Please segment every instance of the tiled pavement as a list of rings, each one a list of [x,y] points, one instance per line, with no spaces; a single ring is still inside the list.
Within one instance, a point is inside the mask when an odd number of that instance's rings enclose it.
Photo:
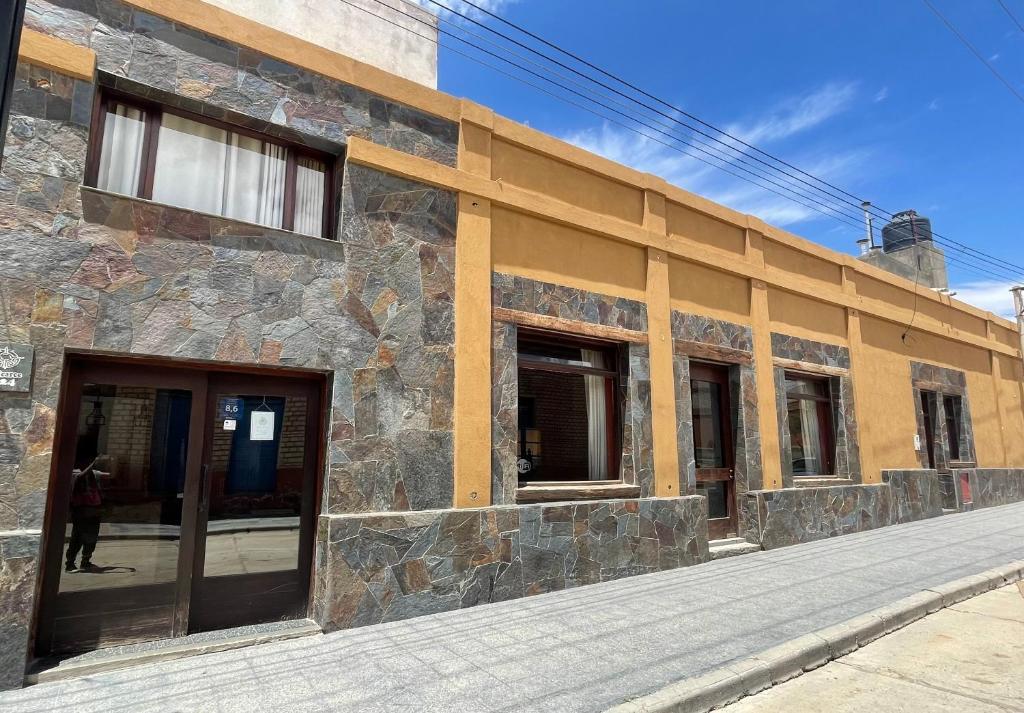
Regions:
[[[0,694],[0,709],[6,711],[178,711],[287,713],[293,711],[596,711],[884,605],[915,592],[1024,558],[1024,507],[1021,503],[884,529],[494,605],[101,674]]]

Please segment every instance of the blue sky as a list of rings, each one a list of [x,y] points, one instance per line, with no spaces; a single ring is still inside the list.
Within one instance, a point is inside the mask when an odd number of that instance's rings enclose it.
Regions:
[[[891,211],[913,208],[931,218],[938,233],[1022,265],[1021,226],[1024,209],[1024,104],[994,77],[919,0],[777,0],[769,3],[749,0],[485,0],[488,8],[757,146]],[[500,113],[624,163],[662,176],[674,183],[836,249],[854,253],[858,230],[754,187],[659,144],[504,77],[441,48],[439,89],[491,106]],[[1022,93],[1024,93],[1024,36],[995,0],[931,0]],[[963,299],[1004,314],[1013,313],[1006,282],[950,265],[951,284]],[[1024,21],[1024,0],[1003,0],[1020,21]]]

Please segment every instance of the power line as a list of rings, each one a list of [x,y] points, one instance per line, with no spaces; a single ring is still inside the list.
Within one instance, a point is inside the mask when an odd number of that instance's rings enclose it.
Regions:
[[[768,153],[678,107],[663,100],[522,27],[478,5],[470,0],[460,0],[465,4],[532,38],[572,59],[684,116],[688,117],[702,125],[740,144],[817,182],[834,189],[856,201],[852,206],[857,210],[863,201],[853,194],[823,179],[816,177],[776,156]],[[469,22],[481,27],[563,67],[603,87],[615,90],[572,68],[462,13],[437,0],[426,0]],[[968,245],[933,231],[933,237],[940,243],[961,248],[984,262],[997,265],[1006,265],[1024,271],[1023,267],[984,253]],[[869,213],[888,221],[894,217],[894,213],[872,204]],[[803,183],[833,198],[842,199],[834,194],[798,178]],[[731,149],[740,152],[733,145],[704,133],[700,133]],[[636,103],[651,110],[649,106],[627,95],[616,92]],[[797,178],[784,170],[772,167],[792,178]],[[771,166],[756,157],[750,157]],[[683,123],[671,117],[677,123]]]
[[[961,34],[951,22],[928,0],[921,0],[947,27],[975,56],[978,60],[984,64],[995,77],[999,79],[1013,94],[1020,101],[1024,104],[1024,96],[983,56],[965,36]]]
[[[387,18],[372,12],[364,7],[342,0],[353,7],[429,41],[433,42],[457,54],[510,78],[514,79],[557,99],[593,114],[598,117],[622,127],[648,139],[690,157],[717,168],[730,175],[750,183],[755,186],[773,193],[823,215],[840,221],[858,230],[861,230],[860,216],[847,213],[842,211],[830,203],[824,203],[816,197],[797,191],[793,186],[780,184],[770,178],[745,168],[737,168],[761,180],[765,180],[775,186],[812,201],[816,205],[811,205],[798,198],[780,192],[742,175],[735,173],[727,168],[668,143],[610,117],[589,107],[567,98],[563,95],[554,93],[543,87],[481,60],[427,35],[422,35]],[[407,14],[388,5],[381,0],[376,1],[390,11],[405,15],[425,25],[430,29],[439,31],[443,35],[451,37],[464,44],[510,65],[529,74],[612,112],[630,121],[651,129],[667,137],[697,150],[717,160],[728,161],[727,165],[734,166],[731,155],[723,158],[720,154],[713,154],[699,147],[686,143],[684,139],[661,130],[629,114],[621,112],[586,94],[581,93],[565,86],[547,76],[541,75],[523,66],[504,57],[472,43],[459,36],[435,26],[415,16]],[[449,20],[443,20],[450,25],[456,26],[461,31],[478,38],[500,49],[546,70],[551,72],[550,68],[511,52],[508,48],[490,41],[457,25]],[[991,263],[1001,270],[1006,270],[1002,263],[994,262],[986,257],[978,258],[968,255],[967,257]],[[554,75],[571,82],[576,86],[584,86],[579,83],[560,74]],[[550,60],[547,56],[537,52],[527,46],[517,43],[533,53]],[[625,105],[609,97],[598,94],[601,98],[615,103],[619,106]],[[1008,275],[990,275],[1002,279],[1018,279],[1015,274],[1012,278]],[[737,149],[722,142],[718,138],[711,137],[715,142],[722,143],[732,150]],[[435,3],[464,18],[464,16],[439,3]],[[589,81],[593,81],[589,76],[575,72]],[[676,119],[665,114],[665,116],[678,123]],[[779,170],[768,164],[764,164],[775,170]],[[626,95],[619,94],[634,101]],[[957,261],[965,265],[970,264]],[[659,126],[665,126],[662,122]],[[559,63],[563,67],[567,66]],[[844,206],[849,205],[844,202]]]
[[[768,153],[745,141],[691,114],[669,102],[659,98],[635,85],[602,69],[586,59],[561,47],[493,12],[469,0],[460,0],[465,4],[471,6],[487,16],[495,18],[501,23],[516,30],[573,59],[616,82],[628,87],[674,111],[695,121],[723,135],[753,151],[782,165],[789,167],[813,180],[828,186],[854,200],[859,204],[864,202],[839,186],[811,174],[796,166]],[[983,258],[991,258],[984,261],[998,260],[1023,271],[1024,267],[1000,259],[933,231],[932,235],[938,242],[956,246]],[[477,22],[477,20],[453,9],[437,0],[426,0],[431,3],[465,19],[469,22],[502,37],[507,37],[492,28]],[[891,220],[896,213],[872,204],[870,213],[886,220]],[[548,56],[510,38],[516,44],[542,56]],[[819,186],[812,186],[834,198],[838,197],[822,190]],[[714,139],[725,145],[730,145],[716,138]],[[793,177],[793,174],[783,171],[787,175]],[[629,97],[635,102],[635,98]],[[559,64],[558,60],[552,59]]]
[[[1024,35],[1024,24],[1022,24],[1012,12],[1009,7],[1005,4],[1003,0],[997,0],[998,3],[1002,8],[1010,19],[1013,21]]]

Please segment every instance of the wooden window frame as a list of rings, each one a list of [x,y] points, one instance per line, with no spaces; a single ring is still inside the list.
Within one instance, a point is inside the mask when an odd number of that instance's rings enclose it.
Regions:
[[[264,226],[270,229],[294,232],[297,176],[297,162],[299,157],[311,158],[324,163],[324,193],[321,235],[315,236],[331,240],[335,215],[334,198],[337,157],[327,152],[315,150],[301,144],[192,112],[109,89],[102,89],[96,93],[87,152],[85,185],[96,188],[101,160],[106,118],[110,104],[121,104],[144,112],[145,126],[141,153],[139,190],[134,197],[152,201],[159,133],[163,115],[169,114],[272,144],[286,149],[285,184],[282,227]],[[192,209],[177,206],[170,206],[184,210]],[[218,216],[228,220],[234,220],[226,216]]]
[[[835,426],[833,414],[833,392],[831,378],[824,376],[786,370],[784,374],[784,387],[788,414],[788,404],[789,400],[811,401],[817,404],[816,412],[818,420],[819,446],[822,450],[824,463],[823,472],[813,473],[803,473],[794,477],[827,478],[836,477],[835,468],[837,459]],[[826,396],[798,393],[791,393],[785,385],[789,381],[804,381],[824,384]]]
[[[632,489],[632,485],[623,483],[620,472],[621,452],[622,408],[619,402],[620,376],[618,369],[620,344],[612,342],[541,330],[519,328],[517,338],[517,370],[523,369],[569,375],[581,375],[600,376],[606,378],[606,428],[608,447],[608,472],[616,477],[601,481],[585,480],[562,481],[524,480],[519,485],[521,491],[526,488],[551,488],[563,491],[578,489],[598,489],[622,486]],[[608,368],[585,367],[546,361],[521,352],[520,347],[524,342],[537,344],[596,350],[603,353],[612,366]]]
[[[963,419],[963,397],[957,394],[944,393],[939,395],[942,402],[943,415],[945,422],[947,441],[947,447],[949,451],[949,462],[954,463],[963,462],[962,455]]]

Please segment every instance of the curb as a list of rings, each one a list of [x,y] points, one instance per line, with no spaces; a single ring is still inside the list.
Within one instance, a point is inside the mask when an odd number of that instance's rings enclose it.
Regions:
[[[608,709],[606,713],[705,713],[784,682],[848,654],[872,641],[906,626],[930,614],[993,589],[1024,579],[1024,561],[1018,561],[925,590],[841,623],[799,637],[750,657],[733,662],[699,676],[671,684],[653,693],[635,698]]]

